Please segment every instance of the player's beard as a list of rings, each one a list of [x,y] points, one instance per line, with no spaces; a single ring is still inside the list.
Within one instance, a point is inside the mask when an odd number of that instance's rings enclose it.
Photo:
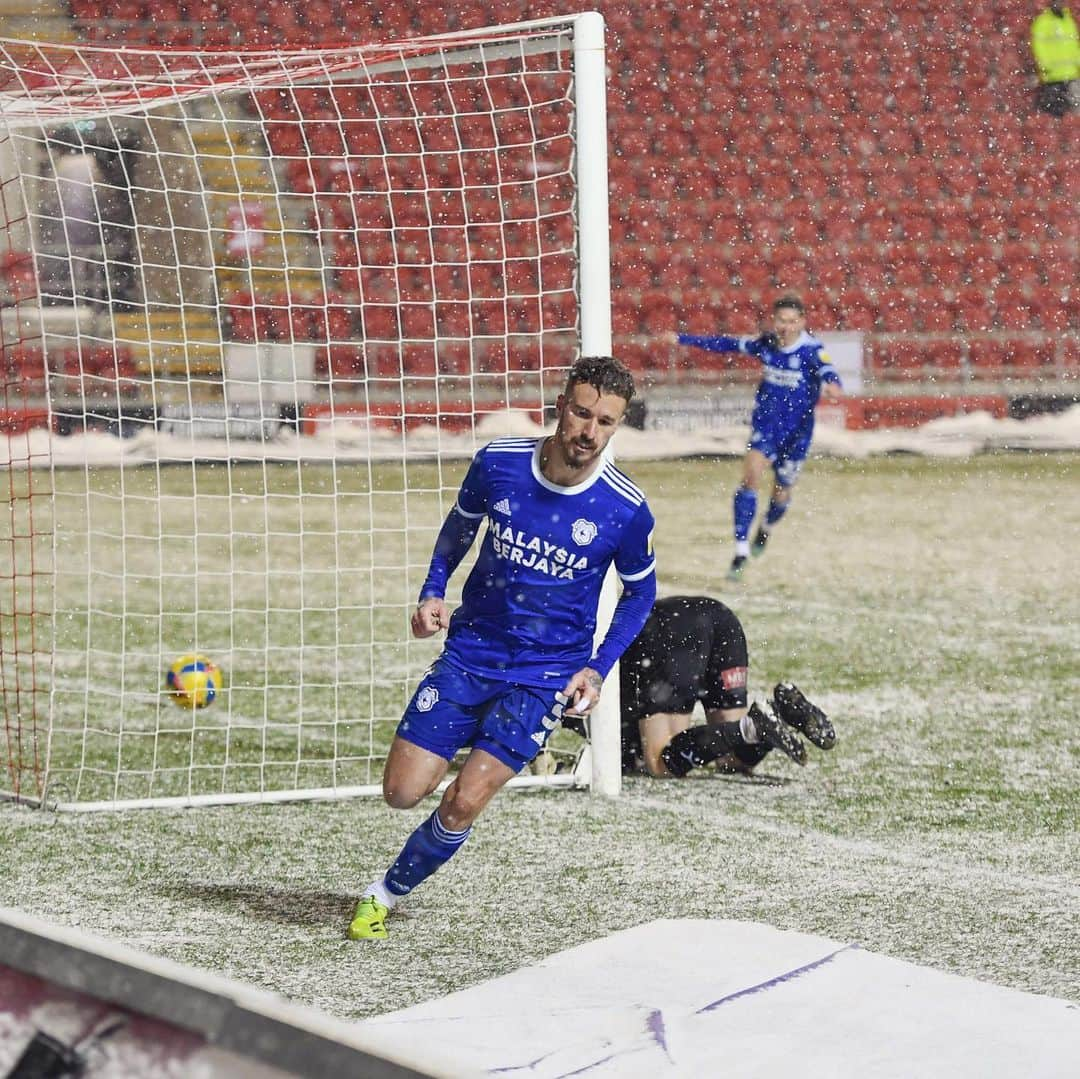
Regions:
[[[564,432],[556,432],[556,441],[559,447],[560,454],[566,466],[577,473],[591,467],[601,452],[599,444],[578,438],[568,437]]]

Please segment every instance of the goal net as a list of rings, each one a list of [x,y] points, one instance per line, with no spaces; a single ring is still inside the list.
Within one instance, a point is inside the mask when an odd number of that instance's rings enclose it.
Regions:
[[[473,451],[493,435],[537,433],[576,355],[610,353],[603,20],[592,14],[370,46],[288,51],[171,51],[0,41],[0,302],[3,387],[0,451],[9,504],[0,529],[0,678],[4,717],[0,788],[19,799],[83,808],[344,796],[377,792],[385,753],[410,692],[440,645],[409,639],[408,621],[434,540]],[[617,715],[594,731],[593,772],[560,768],[531,782],[618,784]],[[171,664],[193,654],[216,665],[215,700],[200,708],[165,684]],[[179,691],[207,677],[191,662],[179,664]]]

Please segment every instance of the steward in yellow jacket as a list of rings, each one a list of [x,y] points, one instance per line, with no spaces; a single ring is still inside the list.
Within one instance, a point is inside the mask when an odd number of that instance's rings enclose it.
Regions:
[[[1047,8],[1037,15],[1031,24],[1031,47],[1040,82],[1039,106],[1044,110],[1058,116],[1062,115],[1072,107],[1072,85],[1080,76],[1080,33],[1070,10],[1059,3],[1050,3]]]

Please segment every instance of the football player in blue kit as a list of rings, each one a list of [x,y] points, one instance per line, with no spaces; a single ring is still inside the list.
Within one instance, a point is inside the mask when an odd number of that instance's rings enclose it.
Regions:
[[[467,757],[433,813],[410,836],[390,868],[364,891],[347,933],[351,939],[385,939],[387,916],[398,901],[445,863],[468,839],[473,822],[498,790],[540,752],[564,713],[586,717],[598,700],[603,679],[646,622],[656,594],[652,536],[654,520],[643,494],[612,462],[605,451],[635,391],[631,373],[612,357],[587,357],[574,364],[556,404],[557,427],[549,438],[498,438],[477,452],[438,537],[410,628],[420,639],[448,629],[444,650],[423,677],[398,726],[383,773],[383,797],[393,808],[411,808],[436,789],[458,751],[467,748]],[[444,599],[447,583],[485,522],[487,527],[458,608],[450,617]],[[603,640],[594,648],[598,604],[604,577],[613,564],[623,590]]]
[[[750,556],[763,554],[772,529],[788,509],[791,493],[809,449],[814,429],[815,407],[820,397],[835,401],[843,396],[842,384],[821,343],[806,332],[805,308],[798,296],[783,295],[773,304],[773,331],[756,337],[677,335],[677,343],[716,352],[742,352],[760,359],[763,367],[762,379],[757,390],[751,422],[751,432],[741,480],[734,496],[734,524],[735,554],[728,572],[728,579],[739,580]],[[750,534],[758,507],[758,489],[768,466],[774,471],[774,482],[768,507],[751,544]]]

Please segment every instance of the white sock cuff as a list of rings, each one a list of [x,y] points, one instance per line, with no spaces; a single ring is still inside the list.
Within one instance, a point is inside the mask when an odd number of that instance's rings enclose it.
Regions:
[[[363,895],[368,895],[372,896],[380,903],[392,910],[400,897],[389,891],[385,885],[385,879],[381,877],[364,890]]]
[[[750,544],[748,540],[737,541],[735,543],[735,555],[745,557],[750,555]]]
[[[457,832],[447,829],[440,819],[437,810],[431,816],[433,834],[437,839],[445,843],[461,845],[469,835],[471,831],[471,826]]]
[[[757,744],[760,740],[755,725],[748,712],[740,718],[739,722],[740,726],[740,732],[744,741],[750,744]]]

